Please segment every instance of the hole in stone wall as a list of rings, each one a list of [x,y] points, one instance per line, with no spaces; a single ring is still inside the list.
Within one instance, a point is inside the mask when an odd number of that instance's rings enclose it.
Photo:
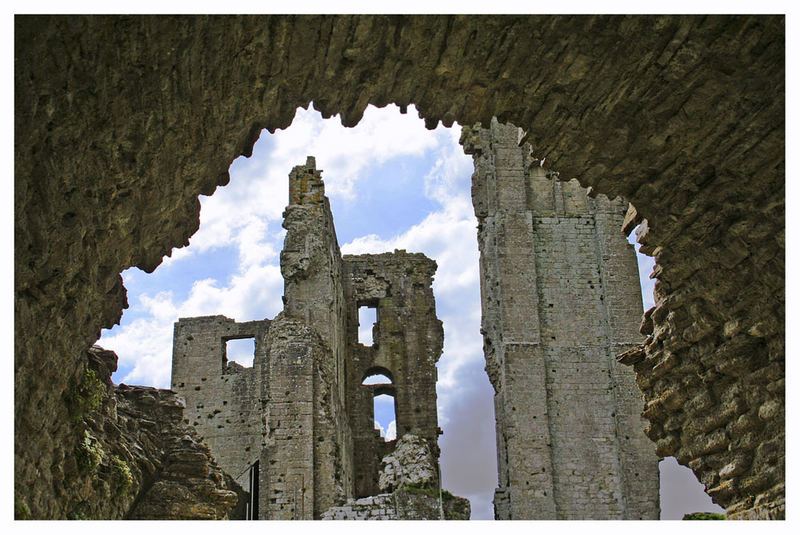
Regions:
[[[391,379],[385,375],[381,374],[375,374],[367,377],[362,383],[362,385],[370,385],[389,384],[393,383]]]
[[[380,394],[373,397],[374,423],[375,429],[379,430],[384,441],[388,442],[396,439],[396,427],[395,400],[394,396],[386,394]]]
[[[369,306],[360,306],[358,310],[358,318],[359,322],[358,335],[358,342],[365,346],[372,346],[374,342],[373,339],[373,330],[374,326],[377,322],[377,308]]]
[[[689,468],[679,465],[674,457],[667,457],[659,463],[661,489],[660,494],[661,520],[682,520],[684,513],[699,512],[725,513],[724,509],[712,501],[710,497],[706,494],[704,485],[700,482]]]
[[[280,311],[283,284],[278,261],[284,238],[280,217],[288,200],[288,174],[293,166],[303,164],[307,155],[315,155],[329,197],[343,254],[379,253],[400,249],[424,253],[438,262],[434,283],[437,314],[444,324],[444,351],[438,366],[439,423],[445,432],[440,440],[443,481],[448,490],[472,498],[472,519],[493,519],[492,500],[497,479],[492,388],[483,369],[478,262],[474,215],[470,194],[473,164],[458,143],[461,128],[426,130],[412,105],[404,116],[392,105],[382,109],[368,107],[360,124],[345,130],[337,117],[325,120],[314,109],[298,109],[292,126],[273,135],[263,132],[250,158],[239,157],[230,167],[231,183],[209,197],[201,196],[200,230],[190,238],[191,246],[175,250],[150,276],[134,267],[122,273],[130,304],[119,326],[105,331],[98,344],[116,352],[121,359],[113,381],[167,388],[170,380],[173,323],[180,317],[222,314],[240,322],[274,317]],[[651,286],[650,267],[644,270],[640,261],[641,281]],[[370,331],[374,320],[358,321]],[[252,349],[248,349],[249,363],[252,367]]]
[[[654,306],[654,298],[653,293],[655,280],[650,278],[655,262],[654,258],[639,252],[640,246],[636,241],[636,232],[638,226],[627,236],[627,241],[634,246],[636,252],[643,305],[645,311]]]
[[[255,347],[255,338],[243,338],[241,339],[233,339],[225,341],[226,347],[226,361],[229,363],[234,362],[244,367],[248,368],[253,366]]]

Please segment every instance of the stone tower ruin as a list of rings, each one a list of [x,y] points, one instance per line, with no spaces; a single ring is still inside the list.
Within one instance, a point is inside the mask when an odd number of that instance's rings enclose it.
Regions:
[[[576,181],[560,182],[531,157],[529,144],[518,145],[520,129],[493,121],[489,128],[463,128],[461,143],[475,161],[472,196],[478,222],[484,347],[487,371],[494,386],[499,482],[494,501],[496,519],[659,519],[658,459],[643,431],[642,402],[631,371],[617,362],[615,356],[641,343],[638,328],[643,310],[635,252],[620,230],[628,204],[619,199],[591,198]]]
[[[382,393],[394,396],[398,438],[413,435],[424,440],[434,461],[432,488],[438,487],[438,427],[436,401],[437,362],[443,346],[442,322],[437,318],[431,284],[437,264],[423,255],[403,252],[341,256],[329,204],[315,159],[309,156],[306,165],[294,167],[290,175],[289,204],[284,213],[285,242],[280,265],[285,282],[284,309],[275,319],[240,323],[222,316],[182,318],[174,326],[172,388],[186,399],[186,418],[206,440],[219,464],[250,492],[249,517],[264,519],[315,519],[344,502],[379,494],[380,461],[394,450],[397,441],[386,442],[374,428],[373,397]],[[226,358],[226,341],[253,337],[255,349],[252,367],[244,367]],[[369,347],[358,342],[359,307],[375,307],[378,319],[373,328],[373,344]],[[379,373],[387,376],[392,384],[363,385],[365,377]],[[426,516],[406,511],[397,518]]]

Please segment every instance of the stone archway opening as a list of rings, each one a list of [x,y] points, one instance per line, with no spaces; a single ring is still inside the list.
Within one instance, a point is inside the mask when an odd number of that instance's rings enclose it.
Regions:
[[[285,171],[280,164],[274,164],[275,152],[288,162],[292,156],[303,154],[304,145],[298,139],[310,136],[316,127],[324,137],[326,129],[334,127],[327,125],[320,128],[308,114],[314,115],[310,105],[308,111],[299,107],[295,123],[284,131],[278,131],[277,136],[283,133],[295,135],[285,142],[275,142],[270,135],[262,133],[262,139],[274,145],[268,150],[261,149],[257,143],[254,149],[254,157],[249,159],[239,158],[232,167],[232,179],[238,185],[259,182],[259,178],[267,178],[261,185],[233,192],[230,198],[218,203],[214,200],[225,197],[232,185],[218,191],[211,197],[203,198],[200,230],[190,240],[191,247],[173,250],[173,256],[167,259],[153,275],[158,276],[163,273],[164,284],[177,280],[189,280],[174,268],[185,259],[210,253],[214,261],[231,269],[234,265],[233,258],[238,256],[240,266],[247,266],[247,271],[214,277],[206,276],[192,283],[191,288],[182,290],[186,298],[183,305],[194,308],[186,314],[198,314],[193,310],[212,311],[226,310],[224,306],[229,306],[227,313],[233,316],[243,316],[236,313],[236,307],[249,307],[251,316],[244,315],[244,319],[255,319],[262,310],[268,311],[278,303],[280,277],[277,264],[258,265],[258,254],[273,254],[280,249],[283,233],[275,223],[278,217],[280,207],[285,201]],[[385,223],[388,211],[381,211],[378,206],[407,206],[430,205],[431,198],[441,202],[445,189],[452,187],[452,177],[446,177],[438,183],[434,182],[423,184],[423,195],[417,194],[417,203],[404,203],[398,194],[400,190],[394,190],[389,203],[381,204],[376,197],[376,192],[370,192],[367,205],[358,205],[355,199],[357,186],[363,186],[369,182],[356,180],[348,176],[342,181],[335,175],[336,171],[327,172],[324,161],[317,160],[325,173],[323,178],[331,180],[325,184],[334,194],[332,202],[333,210],[343,210],[347,215],[343,217],[337,216],[337,227],[347,229],[339,234],[355,236],[350,243],[343,244],[343,252],[377,251],[395,246],[412,248],[409,241],[416,238],[429,239],[421,225],[433,212],[426,214],[420,211],[417,215],[423,218],[417,224],[406,228],[406,234],[392,240],[370,231],[374,228],[366,221]],[[174,310],[183,308],[168,294],[175,289],[163,285],[159,291],[144,284],[144,289],[137,297],[135,287],[144,275],[132,270],[123,274],[130,294],[155,313],[156,307]],[[249,196],[254,199],[270,197],[271,201],[262,207],[268,216],[268,221],[258,221],[252,211],[237,212],[237,224],[226,226],[230,213],[235,211],[236,203],[244,201]],[[456,304],[451,320],[452,325],[460,324],[461,329],[446,328],[447,336],[454,334],[458,338],[468,338],[462,320],[465,309]],[[267,291],[263,288],[255,294],[242,285],[248,273],[260,275],[267,283]],[[394,405],[394,398],[389,394],[384,393],[374,396],[374,414],[387,412],[386,408]],[[363,345],[371,345],[371,330],[378,317],[366,315],[358,334],[364,336]],[[426,178],[435,172],[445,173],[458,165],[440,158],[424,174]],[[448,479],[448,471],[462,469],[449,462],[447,449],[443,448],[442,464],[444,481]],[[145,374],[149,364],[151,371],[159,368],[163,371],[164,367],[156,364],[157,358],[146,357],[141,359],[139,366]],[[487,442],[482,454],[484,462],[494,463],[494,440]],[[640,268],[645,276],[652,268],[652,258],[639,254]],[[693,487],[700,484],[692,477],[687,477],[685,471],[681,471],[684,475],[682,479],[673,475],[671,481],[682,481],[684,486]],[[453,202],[460,196],[459,203],[469,199],[467,189],[462,186],[462,190],[451,194],[448,201]],[[458,282],[439,276],[436,281],[448,289],[458,288]],[[389,442],[389,423],[394,423],[395,417],[380,424],[382,434]],[[448,155],[452,158],[461,157],[467,159],[456,142]],[[459,253],[445,252],[443,257],[449,261],[463,259],[463,250]],[[486,419],[484,425],[484,437],[493,435],[493,421]],[[238,250],[229,244],[223,245],[215,244],[214,236],[234,242]],[[472,364],[483,367],[482,352],[478,359],[473,349]],[[482,514],[491,519],[489,499],[484,502]],[[345,156],[331,152],[332,161],[341,164]],[[392,178],[404,185],[408,185],[409,175],[401,176]],[[479,305],[472,310],[472,319],[480,322]],[[363,211],[372,212],[372,219],[358,214],[358,207],[365,207]],[[121,342],[127,338],[112,331],[108,335],[108,340],[119,336]],[[125,371],[124,365],[114,378],[123,381],[132,379],[121,379]],[[446,211],[439,221],[430,218],[434,223],[447,224]],[[351,225],[367,233],[359,235],[347,228]],[[163,317],[153,314],[154,321],[148,325],[155,330],[155,320],[162,321]],[[477,296],[477,281],[473,274],[472,284],[473,292]],[[494,483],[484,486],[484,494],[488,496]],[[158,380],[139,380],[144,384],[158,384]],[[456,279],[469,280],[469,276],[462,272]],[[459,403],[454,399],[447,400],[451,408]],[[123,353],[132,348],[119,346],[118,352]],[[489,408],[483,412],[491,418],[494,412]],[[628,237],[629,243],[635,243],[633,231]],[[482,390],[485,397],[489,391],[484,383]],[[442,301],[441,296],[437,293],[440,304],[447,305],[447,300]],[[440,395],[447,399],[449,394],[446,389]],[[369,122],[371,107],[367,111],[366,122]],[[141,312],[132,308],[134,318]],[[262,303],[262,308],[253,307],[254,303]],[[141,332],[140,323],[139,327],[129,332]],[[272,155],[268,168],[262,163],[269,160]],[[446,443],[450,437],[447,433],[443,439]],[[231,283],[226,285],[224,281],[226,276]],[[389,225],[380,228],[385,232]],[[652,280],[649,285],[648,289],[652,291]],[[464,350],[460,347],[455,351],[462,351],[462,357]],[[358,132],[358,125],[351,131]],[[457,315],[459,322],[452,321]],[[134,319],[129,327],[138,322]],[[200,245],[192,250],[195,243]],[[472,212],[470,205],[466,211]],[[389,161],[393,158],[384,155]],[[108,343],[101,339],[100,344]],[[481,512],[480,504],[476,509]],[[457,140],[457,134],[451,138]],[[455,370],[452,375],[459,375]],[[168,321],[162,325],[170,325]],[[473,334],[478,329],[472,329]],[[440,259],[440,272],[442,267]]]
[[[313,154],[322,172],[343,254],[376,253],[398,249],[423,252],[439,263],[434,283],[438,314],[445,323],[445,347],[439,366],[439,415],[444,434],[440,439],[444,486],[456,493],[469,494],[473,499],[473,518],[492,518],[491,497],[497,479],[491,387],[486,379],[479,332],[480,311],[474,213],[469,198],[472,164],[458,143],[459,129],[427,130],[412,105],[404,115],[394,105],[384,109],[369,107],[358,126],[344,129],[336,117],[324,121],[311,106],[299,109],[291,126],[274,134],[262,132],[250,158],[238,158],[231,167],[231,183],[208,197],[201,197],[200,227],[184,249],[177,249],[149,276],[134,268],[123,273],[131,307],[123,314],[122,325],[104,333],[99,343],[114,349],[120,356],[120,367],[114,381],[161,386],[168,384],[171,325],[177,318],[218,313],[244,322],[274,316],[280,308],[282,285],[278,257],[284,234],[279,221],[288,196],[286,175],[291,168]],[[450,456],[464,441],[479,445],[468,465],[488,467],[472,478],[461,478],[468,490],[449,484],[453,473],[467,471]],[[379,415],[394,407],[395,399],[384,393],[376,393],[373,409]],[[461,415],[458,407],[465,404],[475,411],[477,403],[481,419]],[[360,321],[362,331],[372,332],[376,316]],[[390,440],[389,425],[397,419],[393,416],[382,423],[385,440]],[[142,351],[141,332],[151,333]],[[469,404],[461,402],[464,395],[471,397]],[[371,338],[361,342],[371,347]]]
[[[705,376],[684,389],[703,418],[705,395],[728,399],[736,411],[723,411],[721,401],[711,407],[732,430],[753,424],[763,428],[749,444],[731,443],[731,455],[696,455],[690,444],[707,436],[655,418],[650,437],[664,451],[691,463],[732,511],[758,516],[783,515],[784,237],[784,17],[571,17],[490,17],[128,18],[17,18],[15,77],[21,97],[17,104],[16,189],[18,316],[15,326],[19,347],[15,360],[16,445],[15,487],[35,516],[64,514],[54,499],[58,470],[39,461],[55,450],[48,438],[65,409],[58,404],[77,360],[102,327],[116,321],[124,302],[118,271],[133,264],[152,271],[168,248],[185,240],[195,227],[196,196],[226,182],[227,158],[247,151],[263,125],[272,129],[290,124],[295,107],[314,95],[327,115],[341,111],[347,126],[356,124],[367,102],[419,102],[429,123],[487,120],[495,113],[531,129],[550,159],[572,166],[569,172],[602,191],[630,195],[652,220],[651,249],[659,249],[665,283],[656,312],[647,321],[673,343],[690,342],[674,349],[685,364],[698,364]],[[66,58],[79,49],[119,55],[116,62],[94,62],[95,70],[65,69],[50,50]],[[654,410],[671,386],[698,374],[675,367],[659,387],[642,386]],[[650,361],[637,364],[637,374],[648,382],[652,370],[675,365],[674,353],[650,346]],[[121,91],[89,97],[80,89],[122,79],[131,82]],[[41,408],[54,409],[50,419],[35,418]],[[142,98],[160,86],[163,98]],[[251,65],[273,65],[276,70],[256,71]],[[554,45],[573,61],[565,66]],[[750,446],[763,450],[750,460]],[[754,499],[765,505],[748,512]],[[486,52],[498,51],[487,64]]]

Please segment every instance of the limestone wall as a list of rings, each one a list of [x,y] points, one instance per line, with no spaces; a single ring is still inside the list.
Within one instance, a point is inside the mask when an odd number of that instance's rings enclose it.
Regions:
[[[344,257],[344,269],[348,273],[347,292],[350,301],[348,336],[352,349],[352,356],[348,363],[348,412],[354,435],[354,447],[360,462],[355,466],[357,482],[356,497],[378,494],[378,470],[380,461],[389,450],[373,430],[373,397],[377,392],[394,395],[397,436],[410,433],[423,437],[434,447],[436,460],[439,454],[437,444],[439,433],[436,397],[437,362],[441,354],[443,339],[442,325],[436,314],[432,285],[436,263],[421,254],[396,251],[377,255],[348,255]],[[367,348],[358,342],[358,307],[363,303],[377,308],[377,323],[373,330],[373,345]],[[361,384],[369,373],[385,373],[393,382],[388,386],[372,387]]]
[[[15,498],[38,519],[64,516],[64,502],[57,498],[61,441],[73,432],[63,399],[79,356],[118,320],[126,302],[120,271],[134,265],[151,272],[174,247],[184,245],[199,225],[197,196],[228,182],[228,166],[239,154],[249,155],[261,129],[287,128],[297,106],[313,103],[326,117],[341,112],[344,125],[356,125],[366,105],[414,104],[428,124],[488,124],[493,115],[526,129],[537,158],[546,158],[547,167],[611,197],[625,196],[647,221],[646,248],[657,259],[656,311],[649,316],[654,332],[636,372],[649,402],[675,391],[708,391],[708,401],[699,412],[670,407],[647,413],[654,423],[653,438],[674,445],[662,450],[693,466],[712,488],[733,477],[738,483],[721,487],[715,499],[732,510],[767,509],[783,497],[785,308],[785,20],[783,16],[394,16],[156,17],[16,16],[15,21],[14,231],[15,295]],[[731,418],[712,425],[729,441],[709,458],[678,454],[679,444],[691,445],[702,432],[682,423],[719,413]],[[737,411],[725,410],[726,399],[739,399]],[[667,425],[668,416],[681,409],[685,414]],[[744,458],[720,475],[740,452]],[[734,425],[742,415],[750,430]],[[707,378],[685,390],[698,374]]]
[[[548,176],[537,160],[531,158],[529,145],[517,146],[519,129],[493,121],[489,129],[465,129],[462,140],[466,151],[474,156],[473,197],[479,225],[484,343],[489,373],[496,391],[495,414],[497,422],[500,487],[494,500],[498,519],[658,519],[658,459],[644,433],[640,396],[631,373],[614,359],[618,353],[636,345],[641,338],[636,329],[642,309],[635,253],[620,230],[627,204],[619,200],[591,199],[575,180],[563,184]]]
[[[173,343],[172,389],[187,401],[185,417],[211,448],[216,459],[226,472],[238,480],[259,457],[263,441],[264,426],[261,408],[268,394],[259,376],[268,362],[266,358],[267,347],[266,334],[270,324],[269,320],[238,323],[221,315],[180,319],[175,325]],[[247,368],[226,361],[225,340],[252,337],[255,341],[254,366]]]

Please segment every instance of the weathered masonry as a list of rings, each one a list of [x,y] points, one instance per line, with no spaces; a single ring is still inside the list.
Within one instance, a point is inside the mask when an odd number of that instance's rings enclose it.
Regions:
[[[641,223],[640,250],[656,258],[655,306],[642,323],[643,349],[629,359],[646,402],[647,431],[660,456],[673,456],[696,474],[714,500],[736,518],[783,518],[785,514],[785,16],[565,16],[15,16],[14,33],[14,434],[15,515],[19,518],[65,518],[75,500],[103,503],[104,493],[74,492],[66,465],[83,439],[84,426],[70,417],[67,394],[85,385],[86,352],[105,329],[114,325],[127,305],[121,272],[134,265],[150,273],[174,247],[184,246],[199,226],[199,196],[227,183],[232,160],[250,154],[260,131],[289,127],[298,106],[314,105],[326,118],[340,113],[344,126],[357,125],[367,105],[414,104],[427,126],[488,124],[493,116],[524,128],[536,155],[561,176],[613,198],[620,195],[636,206],[629,223]],[[121,511],[97,516],[120,518]]]
[[[305,165],[295,167],[290,174],[290,203],[283,216],[287,232],[280,266],[285,280],[284,310],[276,319],[238,323],[222,316],[184,318],[175,324],[172,388],[186,399],[186,418],[205,439],[220,466],[251,492],[250,516],[265,519],[313,519],[348,500],[378,495],[381,460],[395,449],[395,441],[386,442],[374,428],[373,397],[386,392],[394,397],[398,436],[413,435],[429,445],[434,464],[438,465],[436,395],[437,363],[444,342],[441,322],[437,319],[431,284],[437,264],[421,254],[395,253],[341,256],[321,174],[311,156]],[[226,359],[226,341],[241,338],[255,339],[253,367],[247,368]],[[364,306],[375,307],[378,321],[373,327],[373,344],[368,347],[358,342],[358,308]],[[362,385],[366,377],[381,373],[391,379],[391,384]],[[438,469],[434,471],[433,487],[438,486]]]
[[[495,495],[495,516],[499,519],[659,519],[659,487],[658,460],[644,431],[641,395],[628,368],[616,362],[616,355],[637,345],[642,338],[637,331],[642,305],[635,252],[620,230],[628,204],[618,199],[590,198],[577,181],[561,182],[545,171],[526,144],[518,145],[520,129],[493,120],[489,128],[463,128],[461,143],[474,160],[473,203],[478,220],[484,348],[488,372],[495,391],[499,486]]]

